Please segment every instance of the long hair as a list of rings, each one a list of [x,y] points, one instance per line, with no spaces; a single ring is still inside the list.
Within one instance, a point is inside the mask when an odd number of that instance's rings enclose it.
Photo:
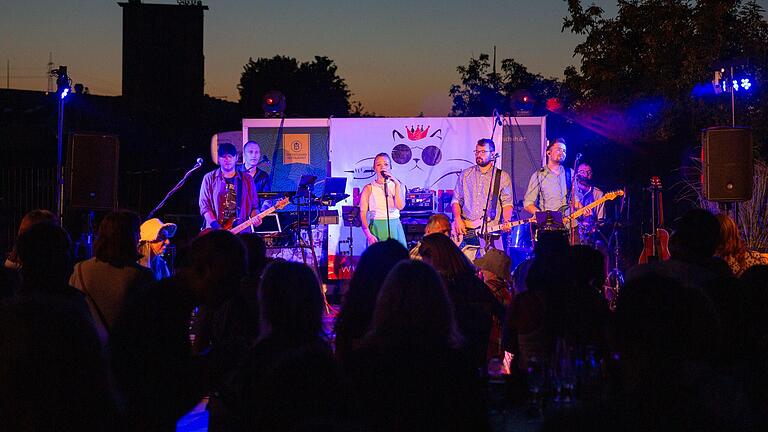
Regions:
[[[104,217],[99,226],[97,237],[94,243],[94,254],[99,260],[117,267],[125,266],[137,261],[141,256],[138,250],[140,227],[140,220],[137,213],[127,210],[119,210],[110,213]]]
[[[475,269],[473,265],[469,260],[453,242],[450,238],[440,233],[434,233],[424,237],[419,248],[419,254],[425,259],[432,264],[432,266],[446,278],[454,278],[474,273]]]
[[[337,347],[337,353],[342,357],[351,346],[348,346],[352,339],[361,338],[368,329],[380,289],[387,275],[398,262],[409,259],[408,251],[398,241],[390,239],[385,241],[375,243],[367,248],[363,253],[357,265],[344,298],[335,326]]]
[[[366,338],[366,343],[379,344],[384,346],[446,348],[457,348],[462,340],[455,320],[453,307],[441,278],[431,266],[419,261],[402,261],[395,266],[385,280],[377,300],[369,333]]]
[[[305,264],[285,261],[275,261],[266,267],[259,287],[258,298],[260,310],[260,330],[259,341],[271,336],[284,337],[296,342],[311,341],[320,337],[322,328],[322,310],[324,305],[319,281],[313,270]]]
[[[722,213],[717,215],[716,215],[720,228],[720,234],[719,243],[716,250],[716,254],[721,257],[738,257],[743,256],[746,252],[746,247],[745,243],[741,237],[737,226],[733,219],[726,214]]]

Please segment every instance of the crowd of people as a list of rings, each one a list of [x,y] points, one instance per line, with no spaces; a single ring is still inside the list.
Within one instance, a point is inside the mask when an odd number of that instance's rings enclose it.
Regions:
[[[509,379],[529,380],[543,364],[559,399],[579,399],[570,409],[546,412],[541,430],[761,430],[768,417],[768,267],[760,254],[748,250],[727,216],[694,209],[679,220],[670,240],[671,260],[632,267],[613,311],[608,306],[602,289],[607,270],[603,253],[588,245],[571,246],[562,231],[540,232],[534,256],[512,275],[508,255],[493,249],[472,261],[451,241],[449,220],[436,217],[430,231],[410,253],[397,239],[373,242],[362,255],[344,296],[332,330],[324,326],[325,303],[318,274],[305,264],[267,259],[263,241],[254,233],[237,236],[225,230],[208,231],[180,248],[171,270],[157,260],[176,227],[156,220],[143,227],[136,212],[118,211],[106,215],[99,227],[93,258],[74,264],[71,240],[52,213],[40,210],[29,213],[20,226],[18,239],[3,268],[0,313],[0,415],[3,430],[175,430],[177,420],[204,399],[208,401],[209,430],[327,430],[342,431],[491,430],[487,381],[501,369]],[[564,393],[570,378],[577,389]]]

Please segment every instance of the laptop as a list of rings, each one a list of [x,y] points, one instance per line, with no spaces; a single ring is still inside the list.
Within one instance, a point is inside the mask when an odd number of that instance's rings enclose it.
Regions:
[[[324,180],[324,186],[322,196],[329,196],[340,195],[345,193],[346,187],[347,177],[329,177]]]

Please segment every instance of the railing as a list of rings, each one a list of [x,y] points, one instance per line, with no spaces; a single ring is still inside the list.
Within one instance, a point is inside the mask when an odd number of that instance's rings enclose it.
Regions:
[[[56,189],[56,167],[2,167],[0,173],[0,252],[4,253],[11,248],[15,239],[20,221],[27,212],[34,209],[43,209],[54,210]]]

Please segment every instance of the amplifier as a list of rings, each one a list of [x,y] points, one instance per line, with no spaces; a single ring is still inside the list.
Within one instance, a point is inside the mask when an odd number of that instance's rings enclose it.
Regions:
[[[405,206],[402,211],[407,212],[430,212],[434,211],[436,202],[436,195],[434,190],[412,189],[405,194]]]

